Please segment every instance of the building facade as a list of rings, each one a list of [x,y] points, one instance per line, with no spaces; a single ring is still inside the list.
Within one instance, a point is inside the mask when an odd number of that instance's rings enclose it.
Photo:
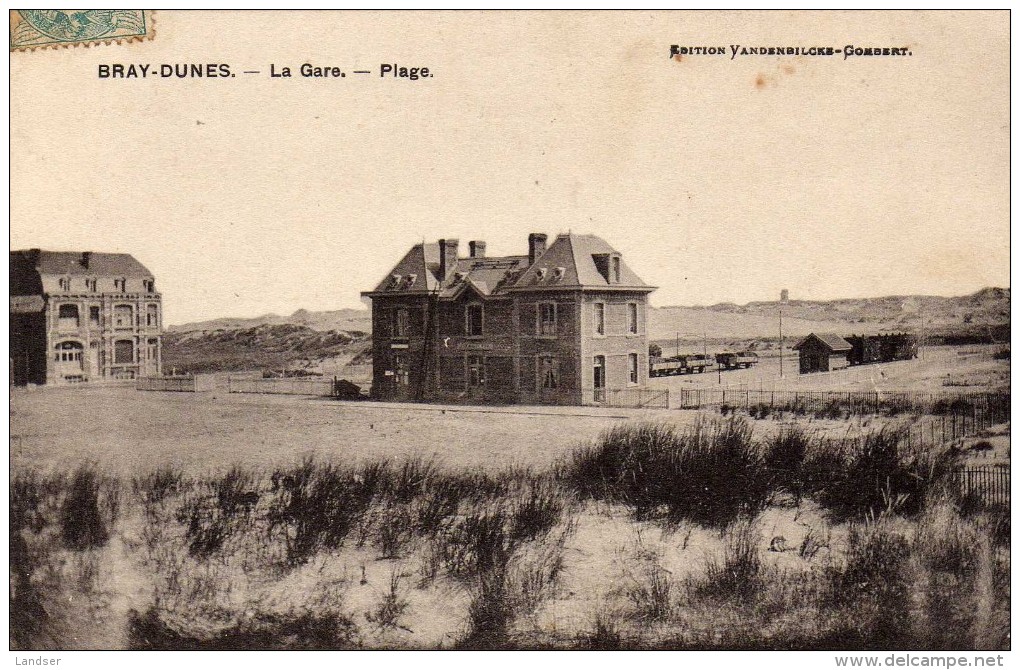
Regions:
[[[373,333],[373,397],[386,400],[554,404],[600,404],[612,393],[645,387],[648,378],[647,297],[655,288],[647,285],[624,263],[620,254],[597,236],[566,234],[547,244],[547,235],[534,233],[529,236],[527,256],[486,257],[484,241],[471,241],[467,258],[460,258],[458,241],[449,239],[415,245],[374,290],[361,294],[372,299]]]
[[[92,252],[56,252],[34,249],[10,252],[10,364],[12,384],[57,384],[131,379],[162,374],[162,304],[152,273],[130,255]]]

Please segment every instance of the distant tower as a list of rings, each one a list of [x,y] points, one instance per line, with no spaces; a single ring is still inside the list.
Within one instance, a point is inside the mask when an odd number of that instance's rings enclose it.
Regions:
[[[781,304],[787,304],[789,301],[789,293],[788,289],[782,289],[780,299]]]

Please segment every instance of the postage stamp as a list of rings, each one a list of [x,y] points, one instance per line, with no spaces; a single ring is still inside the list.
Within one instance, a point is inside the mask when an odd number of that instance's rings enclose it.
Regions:
[[[84,44],[118,42],[150,39],[155,35],[151,10],[35,10],[10,10],[10,50],[32,50],[38,48],[59,48]]]

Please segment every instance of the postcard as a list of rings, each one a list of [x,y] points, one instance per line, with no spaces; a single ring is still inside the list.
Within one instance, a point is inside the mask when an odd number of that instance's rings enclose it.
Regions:
[[[204,11],[123,9],[10,11],[10,645],[18,665],[56,665],[71,650],[514,650],[829,651],[838,665],[867,656],[882,666],[947,664],[998,665],[1010,648],[1010,14],[1005,11]],[[795,666],[818,656],[780,655]]]

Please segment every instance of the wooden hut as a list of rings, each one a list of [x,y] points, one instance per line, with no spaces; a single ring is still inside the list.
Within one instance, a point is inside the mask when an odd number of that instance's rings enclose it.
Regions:
[[[827,372],[846,368],[849,364],[848,355],[852,348],[851,344],[839,335],[828,333],[811,333],[792,347],[799,352],[800,374],[806,374],[816,372]]]

